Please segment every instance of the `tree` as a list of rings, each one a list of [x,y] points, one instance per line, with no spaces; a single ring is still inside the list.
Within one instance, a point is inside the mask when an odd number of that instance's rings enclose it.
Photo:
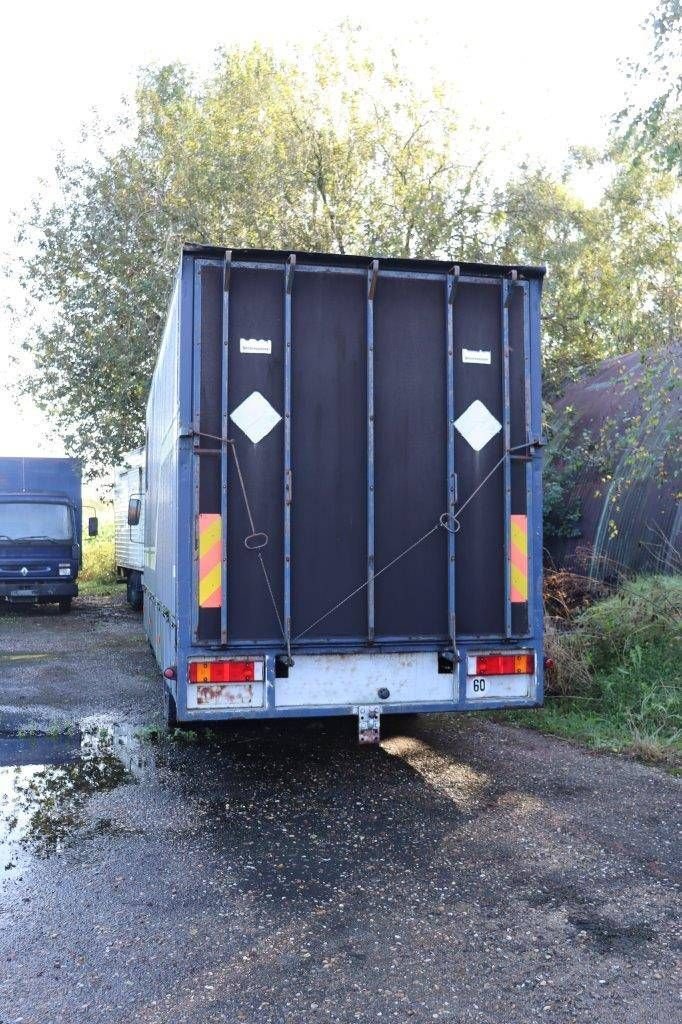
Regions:
[[[123,451],[140,443],[146,394],[153,367],[179,244],[184,240],[241,246],[371,252],[384,255],[429,256],[454,250],[464,257],[475,252],[488,192],[481,155],[468,162],[461,154],[464,133],[445,93],[421,96],[390,57],[382,68],[364,54],[356,34],[347,30],[338,44],[320,46],[312,62],[284,62],[260,47],[221,53],[210,80],[199,84],[179,65],[144,72],[132,103],[114,124],[93,123],[85,134],[92,156],[74,161],[61,156],[56,167],[59,197],[47,204],[37,200],[19,232],[21,280],[34,314],[25,347],[32,353],[35,369],[25,388],[57,423],[70,453],[81,457],[90,472],[117,461]]]
[[[648,92],[648,98],[643,102],[631,96],[626,107],[616,115],[615,124],[625,143],[652,158],[662,167],[682,177],[682,67],[680,60],[682,49],[682,0],[660,0],[658,6],[648,19],[652,34],[652,42],[646,63],[631,61],[626,63],[628,75],[637,93]]]
[[[637,350],[657,351],[678,339],[682,331],[682,264],[680,257],[682,218],[679,188],[674,174],[661,170],[655,161],[641,153],[635,161],[633,148],[616,139],[603,156],[577,149],[567,163],[564,175],[559,181],[543,170],[528,170],[497,195],[493,251],[504,261],[546,262],[548,272],[543,303],[543,349],[545,390],[549,398],[559,393],[566,381],[604,358]],[[599,202],[592,206],[580,199],[570,185],[575,174],[585,168],[596,169],[608,183]]]
[[[558,395],[565,381],[603,358],[641,348],[653,353],[682,334],[680,183],[651,134],[618,127],[603,154],[576,148],[568,154],[564,173],[558,177],[541,168],[524,168],[496,193],[490,187],[485,146],[466,128],[444,88],[424,92],[404,75],[393,53],[367,53],[361,34],[348,28],[313,51],[285,61],[259,46],[222,52],[209,79],[199,83],[180,65],[145,71],[121,117],[109,125],[96,121],[86,129],[87,157],[57,161],[57,199],[36,202],[20,229],[19,268],[31,315],[25,341],[36,367],[25,388],[53,416],[69,449],[93,471],[117,461],[123,451],[140,443],[145,404],[179,245],[184,240],[243,247],[264,247],[547,264],[543,329],[546,396]],[[656,63],[662,82],[673,66],[667,55],[679,25],[679,0],[663,0]],[[575,175],[588,169],[606,182],[600,201],[589,205],[575,192]],[[662,84],[666,125],[674,122],[674,81]]]

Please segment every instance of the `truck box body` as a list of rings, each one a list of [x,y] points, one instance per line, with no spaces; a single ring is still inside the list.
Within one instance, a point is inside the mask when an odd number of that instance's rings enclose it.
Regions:
[[[169,669],[168,696],[182,721],[217,718],[457,709],[539,704],[542,699],[540,298],[543,269],[244,250],[237,251],[185,246],[148,402],[145,558],[145,623],[161,668]],[[480,663],[474,659],[492,654],[507,659]]]
[[[144,565],[144,503],[141,499],[144,493],[144,448],[124,454],[121,466],[114,471],[114,534],[116,570],[118,579],[126,581],[128,602],[136,607],[141,606],[142,586],[142,576]],[[130,498],[140,498],[140,514],[139,521],[132,525],[127,522]]]
[[[78,591],[76,580],[81,562],[82,507],[81,502],[81,468],[78,460],[65,458],[26,458],[1,457],[0,462],[0,599],[16,602],[57,602],[66,607]]]

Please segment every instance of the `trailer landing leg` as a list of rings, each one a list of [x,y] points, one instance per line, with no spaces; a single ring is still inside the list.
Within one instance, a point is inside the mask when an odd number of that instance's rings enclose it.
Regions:
[[[358,739],[360,744],[378,744],[380,741],[380,717],[381,711],[379,706],[358,706]]]

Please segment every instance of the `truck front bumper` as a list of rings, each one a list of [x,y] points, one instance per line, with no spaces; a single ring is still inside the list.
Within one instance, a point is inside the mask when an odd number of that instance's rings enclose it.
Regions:
[[[78,587],[75,581],[69,580],[15,580],[0,582],[0,599],[12,602],[22,602],[33,603],[43,601],[50,602],[69,597],[74,597],[78,595]]]

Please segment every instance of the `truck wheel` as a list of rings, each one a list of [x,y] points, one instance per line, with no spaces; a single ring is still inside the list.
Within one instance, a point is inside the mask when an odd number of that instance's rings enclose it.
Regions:
[[[177,709],[175,699],[170,693],[168,687],[164,685],[164,715],[166,727],[169,731],[175,729],[177,726]]]
[[[143,590],[141,580],[141,576],[139,572],[130,572],[127,578],[126,589],[126,597],[127,601],[133,610],[138,611],[142,610],[143,600]]]
[[[58,605],[60,613],[67,613],[71,611],[72,605],[72,598],[71,596],[59,599]]]

